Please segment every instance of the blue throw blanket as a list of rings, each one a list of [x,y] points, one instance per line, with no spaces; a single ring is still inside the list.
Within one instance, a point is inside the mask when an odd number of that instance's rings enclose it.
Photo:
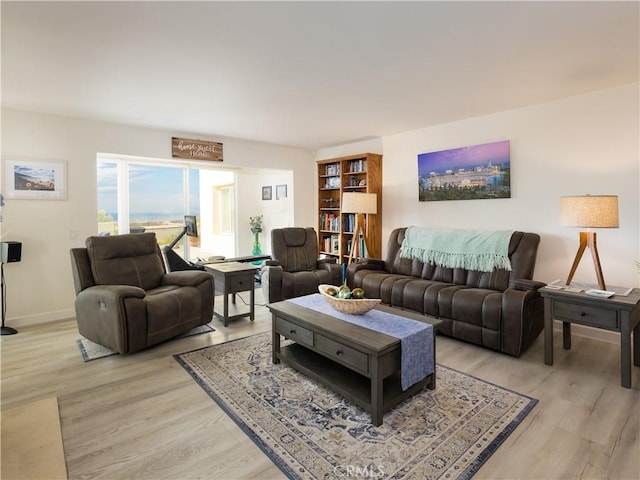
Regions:
[[[317,311],[366,328],[398,338],[401,342],[401,382],[403,391],[435,371],[434,358],[434,334],[432,325],[392,314],[376,310],[372,310],[363,315],[357,315],[345,314],[332,308],[320,294],[313,294],[286,300],[292,303]]]
[[[424,262],[451,268],[461,268],[485,272],[490,272],[497,269],[511,270],[511,263],[508,254],[508,249],[513,230],[486,231],[482,230],[446,229],[419,227],[408,227],[400,251],[400,257],[419,259]]]

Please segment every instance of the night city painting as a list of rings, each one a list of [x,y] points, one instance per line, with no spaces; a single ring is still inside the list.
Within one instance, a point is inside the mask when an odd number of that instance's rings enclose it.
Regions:
[[[506,198],[510,198],[511,194],[510,185],[510,141],[503,141],[419,154],[418,159],[418,169],[419,201],[464,200]]]

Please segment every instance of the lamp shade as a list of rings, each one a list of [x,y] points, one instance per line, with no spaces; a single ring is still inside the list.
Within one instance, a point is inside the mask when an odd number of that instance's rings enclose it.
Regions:
[[[594,228],[619,228],[618,203],[618,197],[614,195],[585,195],[583,196],[571,196],[561,197],[561,207],[560,211],[561,223],[566,226]]]
[[[374,193],[360,193],[350,192],[343,194],[341,207],[342,213],[350,213],[373,214],[377,214],[377,195]]]

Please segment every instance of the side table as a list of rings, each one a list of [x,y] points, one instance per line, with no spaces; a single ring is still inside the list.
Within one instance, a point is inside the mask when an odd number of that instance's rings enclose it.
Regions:
[[[568,351],[571,347],[571,323],[575,323],[620,333],[621,355],[621,386],[631,389],[631,374],[632,342],[633,344],[633,365],[640,366],[640,290],[636,288],[627,296],[615,295],[610,298],[600,298],[587,295],[583,292],[569,292],[565,290],[555,290],[544,287],[539,291],[545,302],[544,323],[544,360],[547,365],[553,365],[553,319],[562,320],[563,328],[563,347]]]
[[[213,276],[215,289],[216,293],[223,294],[223,313],[222,315],[214,310],[214,315],[223,321],[225,327],[228,326],[229,320],[249,316],[252,322],[255,316],[255,272],[259,267],[249,263],[231,262],[224,262],[204,266],[205,270]],[[244,291],[250,291],[249,312],[229,316],[229,294],[232,294],[232,302],[235,303],[235,294]]]

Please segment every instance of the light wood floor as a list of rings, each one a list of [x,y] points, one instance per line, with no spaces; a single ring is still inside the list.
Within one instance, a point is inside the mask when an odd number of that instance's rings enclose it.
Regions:
[[[17,335],[1,338],[1,398],[2,410],[51,396],[58,397],[67,469],[70,479],[278,479],[286,478],[172,358],[174,354],[270,330],[270,317],[266,308],[258,307],[255,323],[245,319],[235,320],[226,329],[218,320],[214,321],[215,332],[173,341],[133,355],[111,357],[84,363],[75,342],[78,336],[74,319],[21,328]],[[538,405],[474,477],[478,479],[640,479],[640,368],[633,367],[632,390],[620,387],[619,347],[605,342],[574,337],[571,352],[561,350],[561,335],[555,337],[556,357],[554,367],[544,366],[542,334],[529,351],[517,359],[440,336],[437,340],[437,359],[440,363],[538,399]],[[222,304],[218,297],[215,308]]]

